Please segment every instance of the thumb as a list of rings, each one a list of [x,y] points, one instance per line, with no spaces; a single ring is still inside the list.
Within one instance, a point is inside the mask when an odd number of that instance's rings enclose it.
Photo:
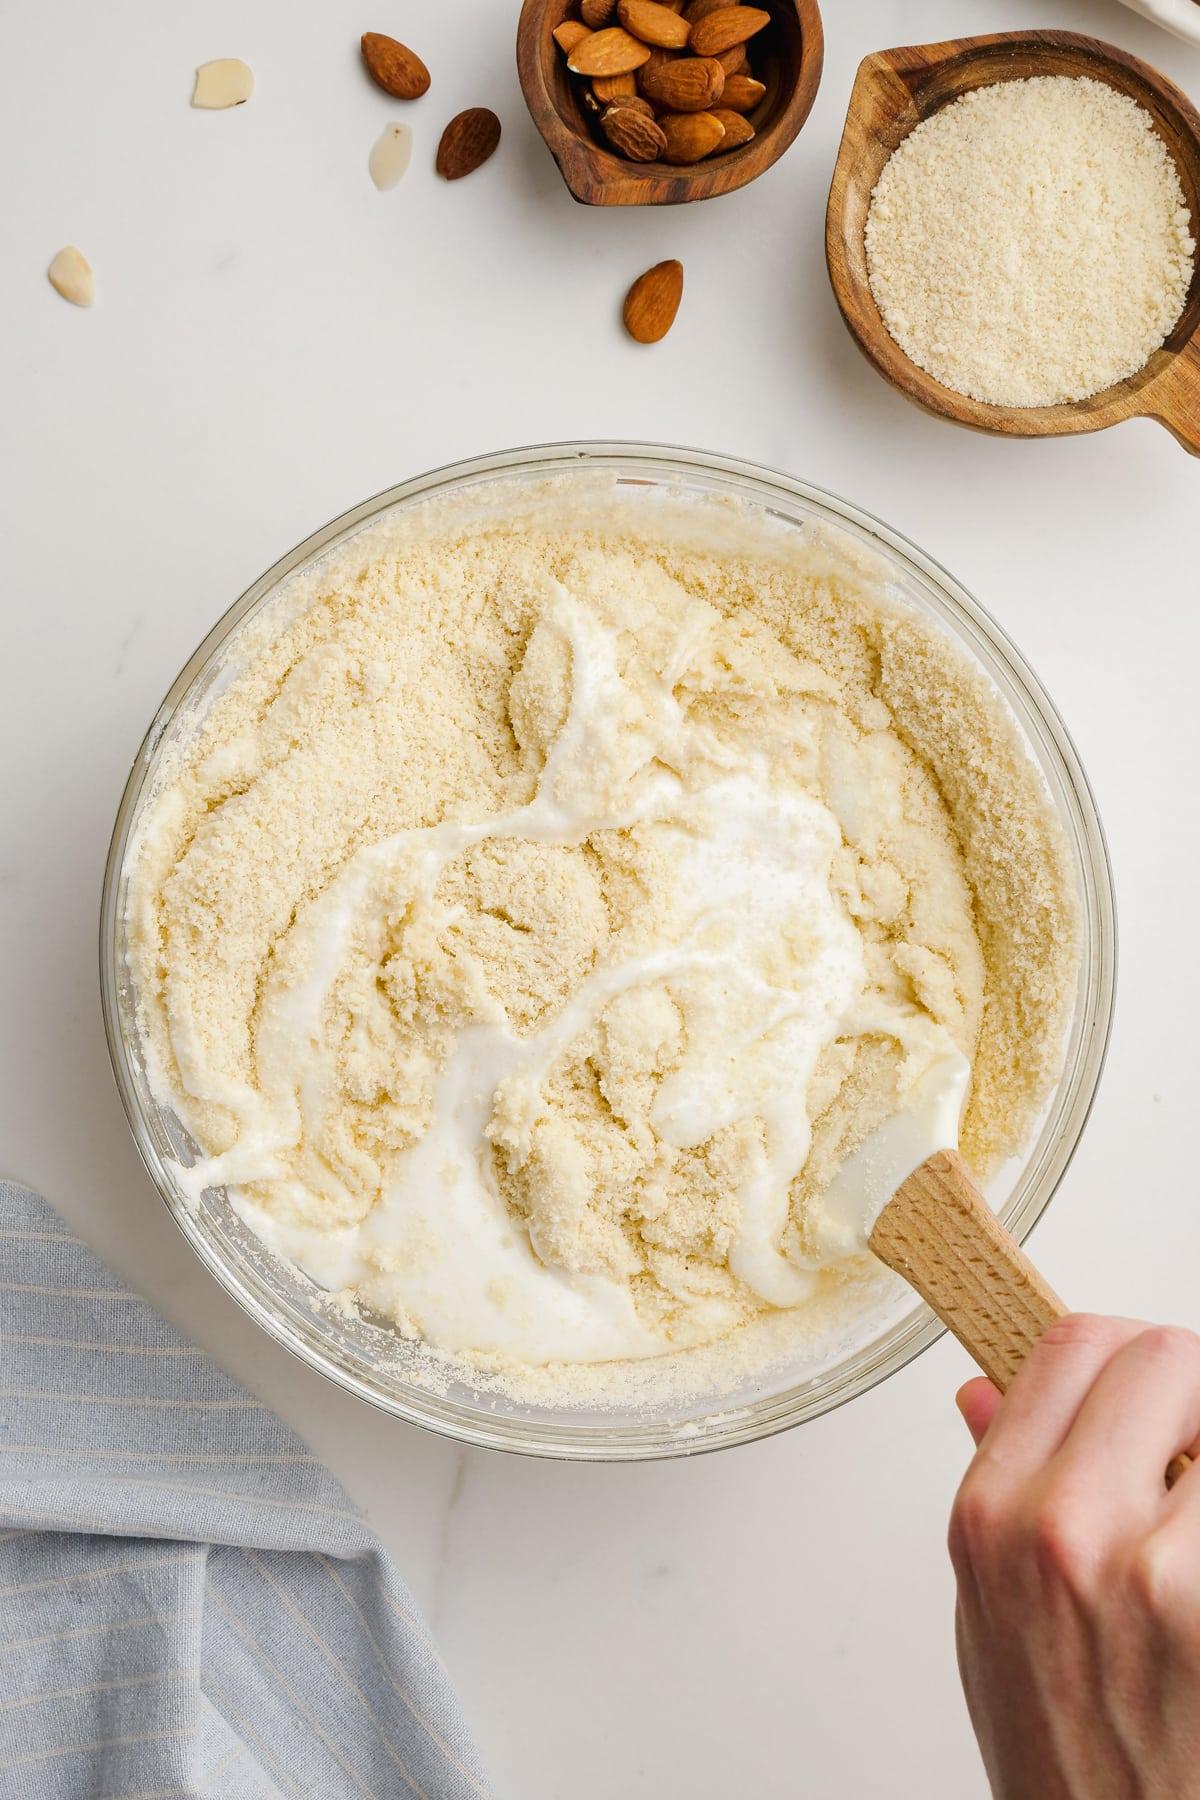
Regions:
[[[956,1404],[977,1447],[982,1439],[1003,1397],[986,1377],[979,1376],[969,1381],[956,1394]]]

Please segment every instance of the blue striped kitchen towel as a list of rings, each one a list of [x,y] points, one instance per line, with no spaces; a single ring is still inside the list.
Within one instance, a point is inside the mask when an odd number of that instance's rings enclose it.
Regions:
[[[428,1632],[380,1545],[333,1478],[290,1430],[115,1279],[37,1194],[0,1182],[0,1795],[5,1800],[280,1800],[478,1799],[490,1793],[474,1747]]]

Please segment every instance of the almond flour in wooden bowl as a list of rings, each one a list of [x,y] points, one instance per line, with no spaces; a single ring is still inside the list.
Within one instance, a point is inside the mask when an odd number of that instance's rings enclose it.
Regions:
[[[1194,271],[1193,224],[1177,169],[1144,106],[1089,77],[1040,76],[975,88],[917,125],[887,161],[872,196],[865,237],[869,286],[889,334],[914,363],[952,390],[986,404],[1037,407],[1084,399],[1139,371],[1167,338],[1183,312]]]

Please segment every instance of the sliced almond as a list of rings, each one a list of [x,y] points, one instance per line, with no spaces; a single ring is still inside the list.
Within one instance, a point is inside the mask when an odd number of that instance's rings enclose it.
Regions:
[[[722,124],[725,134],[720,146],[721,151],[726,151],[751,141],[756,135],[754,128],[746,117],[727,108],[713,108],[711,116]]]
[[[646,71],[639,83],[640,90],[656,107],[660,106],[670,112],[702,111],[721,101],[724,85],[724,71],[715,59],[684,57],[658,66],[652,71]]]
[[[714,56],[736,44],[743,43],[770,24],[771,14],[759,8],[736,5],[729,5],[715,10],[691,26],[691,46],[697,56]]]
[[[447,180],[457,180],[473,172],[489,159],[499,144],[501,133],[501,122],[495,113],[485,107],[469,108],[454,117],[444,129],[439,145],[436,160],[437,172]]]
[[[568,55],[575,46],[591,34],[589,27],[577,20],[565,20],[551,33],[561,50]]]
[[[719,120],[710,112],[665,113],[657,120],[666,142],[662,160],[675,164],[687,165],[696,163],[714,152],[724,142],[724,128]]]
[[[631,71],[618,75],[597,77],[592,83],[592,89],[598,100],[607,104],[622,98],[629,98],[635,96],[637,91],[635,74]]]
[[[568,57],[568,66],[573,73],[592,77],[617,75],[638,69],[650,58],[650,48],[618,26],[593,32],[587,39],[578,44]]]
[[[623,318],[626,329],[635,340],[644,344],[656,342],[665,336],[675,319],[683,292],[683,265],[674,259],[661,262],[640,275],[629,290],[624,303]]]
[[[364,63],[371,78],[381,89],[397,99],[414,100],[425,94],[430,86],[430,74],[422,59],[407,46],[384,34],[368,32],[361,37],[361,51]]]
[[[371,179],[379,190],[388,190],[397,185],[409,167],[412,150],[412,131],[406,124],[392,123],[387,126],[373,145],[368,164]]]
[[[631,105],[618,104],[608,108],[601,119],[601,127],[612,146],[626,157],[636,162],[650,162],[664,157],[667,141],[664,133],[652,118],[648,117]]]
[[[618,17],[621,25],[644,43],[663,48],[681,48],[687,45],[690,32],[688,23],[668,7],[657,3],[657,0],[619,0]]]
[[[191,105],[196,108],[214,110],[225,109],[244,104],[254,92],[254,74],[243,60],[235,58],[224,58],[205,63],[196,69]]]
[[[748,72],[748,59],[745,44],[741,43],[721,52],[716,58],[721,64],[727,80],[735,74]]]
[[[64,299],[79,307],[91,307],[95,298],[95,284],[94,275],[88,260],[77,247],[68,246],[61,249],[54,257],[47,271],[49,282]]]
[[[738,73],[725,81],[720,103],[723,108],[744,114],[750,112],[759,104],[766,92],[765,84],[747,76]]]
[[[610,24],[616,12],[617,0],[581,0],[580,12],[583,21],[590,29],[600,29]]]

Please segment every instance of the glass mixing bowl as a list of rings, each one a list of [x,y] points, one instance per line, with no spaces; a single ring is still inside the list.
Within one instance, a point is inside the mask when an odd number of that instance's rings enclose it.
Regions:
[[[934,1342],[943,1329],[927,1308],[898,1286],[894,1305],[862,1323],[852,1344],[813,1365],[778,1365],[739,1392],[625,1413],[525,1406],[453,1381],[440,1393],[407,1376],[395,1332],[331,1308],[307,1279],[269,1253],[218,1192],[190,1205],[177,1186],[171,1165],[190,1145],[180,1123],[151,1094],[139,1041],[125,948],[125,852],[164,743],[219,691],[232,634],[271,599],[282,582],[385,514],[435,495],[486,501],[487,485],[601,471],[641,489],[654,484],[697,496],[735,496],[764,508],[776,525],[799,526],[814,519],[833,523],[885,557],[906,600],[934,616],[982,665],[1011,709],[1041,770],[1069,841],[1083,913],[1083,957],[1063,1072],[1032,1148],[993,1184],[989,1198],[1018,1240],[1028,1235],[1066,1170],[1090,1111],[1105,1055],[1114,993],[1116,942],[1111,872],[1095,803],[1071,740],[1038,679],[997,625],[943,569],[903,538],[848,503],[780,473],[717,455],[652,445],[583,443],[508,451],[434,471],[389,490],[331,522],[277,562],[231,607],[180,672],[150,726],[123,793],[107,864],[101,918],[101,987],[106,1030],[115,1076],[140,1154],[182,1232],[220,1283],[273,1338],[349,1391],[413,1423],[465,1442],[543,1456],[587,1460],[630,1460],[692,1454],[757,1439],[808,1420],[868,1390]]]

